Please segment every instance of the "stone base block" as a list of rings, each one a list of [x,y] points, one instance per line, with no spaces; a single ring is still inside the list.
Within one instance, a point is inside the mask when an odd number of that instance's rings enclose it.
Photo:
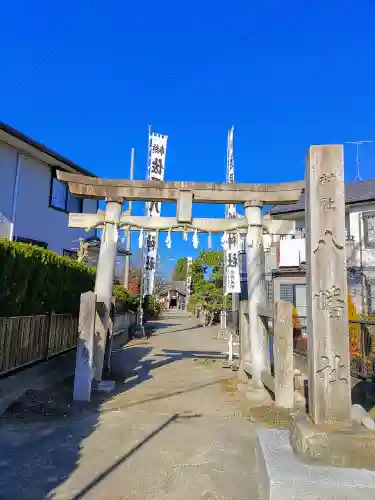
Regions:
[[[299,460],[295,455],[291,446],[289,431],[262,428],[257,431],[260,445],[257,453],[261,479],[262,499],[271,500],[373,500],[375,496],[375,472],[366,470],[307,465]]]
[[[232,366],[232,362],[227,361],[229,360],[224,360],[226,361],[223,361],[222,367],[225,368],[231,368]]]
[[[115,381],[109,380],[104,380],[100,382],[95,386],[95,390],[98,392],[101,392],[110,393],[114,391],[115,387]]]
[[[270,395],[264,387],[265,386],[260,386],[253,384],[251,380],[250,380],[246,387],[246,398],[249,405],[254,407],[267,406],[272,405],[272,399]]]
[[[293,450],[306,463],[329,466],[366,469],[375,470],[375,433],[354,422],[333,425],[315,426],[306,414],[298,413],[291,416],[291,422],[290,439]]]
[[[236,371],[236,373],[239,369],[239,364],[238,360],[234,360],[232,363],[231,367],[232,371]]]

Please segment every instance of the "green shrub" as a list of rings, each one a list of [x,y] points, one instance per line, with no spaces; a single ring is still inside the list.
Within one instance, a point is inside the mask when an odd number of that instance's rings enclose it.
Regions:
[[[128,311],[132,311],[136,312],[138,308],[139,304],[139,299],[137,296],[125,289],[120,285],[114,285],[114,295],[116,299],[115,305],[117,314],[123,314]]]
[[[81,264],[76,261],[66,257],[61,257],[54,253],[32,245],[12,242],[0,237],[0,316],[36,315],[51,312],[77,314],[79,310],[80,294],[86,291],[93,290],[95,281],[95,269]]]
[[[144,308],[144,320],[146,321],[150,319],[154,319],[158,318],[161,312],[162,308],[161,304],[160,303],[156,298],[154,295],[147,295],[149,296],[145,296],[143,308]]]

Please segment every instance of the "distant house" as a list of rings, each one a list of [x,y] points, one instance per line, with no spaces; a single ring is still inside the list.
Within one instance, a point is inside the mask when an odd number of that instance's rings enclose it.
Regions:
[[[90,172],[83,169],[71,161],[4,123],[0,121],[0,236],[17,241],[26,242],[46,248],[61,255],[74,256],[79,245],[78,239],[95,235],[95,231],[86,232],[82,229],[68,228],[68,217],[70,212],[96,213],[98,206],[97,201],[76,198],[70,194],[67,185],[60,182],[56,177],[56,169],[84,175],[95,176]]]
[[[85,244],[85,250],[84,257],[82,262],[93,267],[97,267],[99,257],[101,242],[101,238],[97,236],[92,236],[85,239],[83,243]],[[117,254],[116,259],[114,276],[115,282],[123,283],[125,270],[125,260],[126,256],[130,256],[132,252],[128,251],[120,242],[117,245]]]
[[[346,253],[348,281],[348,290],[351,296],[353,305],[358,313],[375,313],[375,178],[364,181],[345,184],[345,193],[346,215],[345,219],[346,233]],[[279,236],[266,251],[266,276],[268,283],[268,301],[281,299],[290,301],[295,305],[298,315],[302,317],[306,316],[306,253],[305,230],[305,206],[304,193],[299,200],[296,204],[274,206],[270,211],[270,215],[275,218],[294,221],[294,229],[287,235]]]
[[[186,295],[186,285],[185,281],[172,281],[162,285],[159,289],[154,292],[162,304],[164,309],[169,309],[173,308],[180,309],[184,309],[185,305]]]

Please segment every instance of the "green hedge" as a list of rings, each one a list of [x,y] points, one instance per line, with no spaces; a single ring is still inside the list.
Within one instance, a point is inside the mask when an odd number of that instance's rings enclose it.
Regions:
[[[157,319],[162,311],[162,307],[160,303],[156,298],[154,295],[148,295],[144,297],[143,307],[144,311],[144,321],[147,321],[151,319]]]
[[[116,298],[115,306],[117,314],[123,314],[127,312],[127,311],[131,311],[136,312],[138,308],[139,304],[139,299],[137,296],[125,289],[124,289],[122,285],[115,285],[113,293]]]
[[[94,289],[95,277],[95,269],[81,264],[76,261],[66,257],[62,257],[52,252],[28,244],[16,243],[0,238],[0,316],[11,316],[44,314],[53,311],[57,313],[78,313],[81,293]]]

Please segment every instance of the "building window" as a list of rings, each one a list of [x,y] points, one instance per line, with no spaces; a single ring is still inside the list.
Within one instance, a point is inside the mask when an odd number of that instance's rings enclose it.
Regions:
[[[306,318],[307,316],[307,288],[305,284],[296,284],[294,287],[294,303],[296,310],[296,312],[300,318]]]
[[[48,243],[32,239],[31,238],[15,237],[15,241],[18,242],[28,244],[35,246],[41,247],[42,248],[47,249],[48,245]]]
[[[363,214],[364,237],[364,241],[366,248],[375,248],[375,212],[369,212]]]
[[[52,171],[50,195],[50,199],[49,204],[52,208],[66,212],[73,213],[83,213],[83,199],[73,196],[70,192],[67,184],[63,183],[57,179],[56,175],[56,171],[53,169]]]
[[[305,331],[307,326],[307,289],[306,284],[280,284],[280,300],[292,303],[294,307],[294,310],[299,320],[300,327]]]
[[[266,280],[266,285],[267,301],[267,305],[268,307],[272,307],[273,305],[273,281],[271,280]]]
[[[294,285],[292,284],[280,284],[280,300],[282,300],[294,304]]]
[[[299,317],[305,318],[307,315],[307,294],[306,296],[307,289],[305,284],[280,284],[280,300],[292,303]]]
[[[63,256],[76,260],[77,258],[77,251],[70,250],[66,249],[63,249]]]

